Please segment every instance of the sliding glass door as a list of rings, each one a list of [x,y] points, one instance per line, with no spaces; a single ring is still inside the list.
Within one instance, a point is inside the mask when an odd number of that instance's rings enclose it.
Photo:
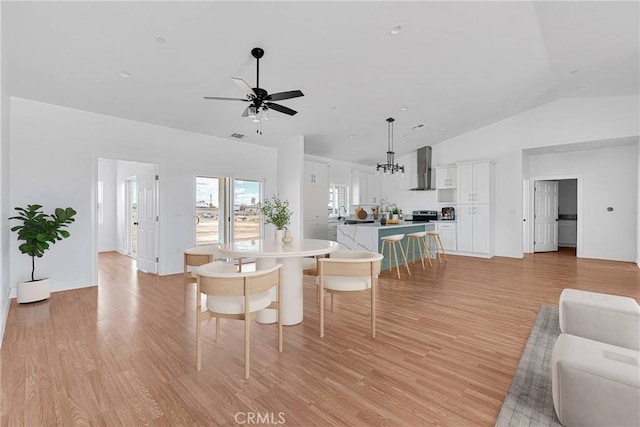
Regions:
[[[244,240],[261,239],[262,231],[258,206],[262,196],[262,182],[258,181],[234,179],[226,177],[215,177],[197,176],[195,182],[195,240],[197,245],[224,243],[236,240]]]
[[[210,244],[224,242],[225,232],[224,222],[225,178],[196,176],[195,221],[195,235],[196,245]]]
[[[253,240],[260,239],[262,234],[261,229],[260,214],[258,205],[261,199],[262,190],[262,185],[260,181],[256,181],[233,179],[233,232],[232,237],[234,241],[245,240]]]

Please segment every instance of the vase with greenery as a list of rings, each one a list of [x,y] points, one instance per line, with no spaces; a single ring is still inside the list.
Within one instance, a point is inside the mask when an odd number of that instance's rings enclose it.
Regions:
[[[20,207],[16,207],[17,215],[9,218],[11,220],[16,220],[21,223],[11,228],[11,231],[17,232],[17,240],[23,242],[19,246],[20,252],[31,257],[31,281],[23,284],[33,283],[46,280],[46,279],[35,279],[35,257],[41,258],[44,254],[52,245],[61,240],[70,236],[70,234],[66,229],[70,223],[75,221],[74,217],[77,212],[73,209],[69,207],[65,209],[60,208],[56,208],[53,214],[47,214],[43,212],[41,205],[33,204],[35,205],[29,205],[25,208]],[[18,302],[29,302],[38,300],[48,298],[49,294],[49,286],[47,280],[46,287],[46,292],[43,290],[35,293],[41,296],[43,291],[47,294],[44,298],[34,299],[27,301],[21,301],[21,284],[18,284]],[[32,297],[26,297],[27,300]]]
[[[266,199],[259,204],[259,208],[266,224],[273,224],[276,229],[276,234],[281,237],[276,239],[277,241],[281,240],[285,230],[289,224],[292,214],[289,208],[289,202],[286,200],[282,201],[279,197],[273,195],[271,199]]]

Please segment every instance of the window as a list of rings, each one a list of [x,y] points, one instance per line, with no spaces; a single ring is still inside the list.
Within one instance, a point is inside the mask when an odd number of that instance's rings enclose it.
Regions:
[[[329,209],[328,213],[329,217],[347,216],[348,208],[348,186],[340,184],[329,184]]]

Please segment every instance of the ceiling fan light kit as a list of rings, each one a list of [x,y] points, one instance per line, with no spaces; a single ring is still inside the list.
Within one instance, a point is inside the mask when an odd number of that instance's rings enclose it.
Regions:
[[[297,111],[273,102],[304,96],[301,90],[296,90],[269,94],[265,89],[260,88],[259,79],[259,61],[264,55],[264,49],[256,47],[251,50],[252,57],[256,58],[256,87],[253,88],[241,78],[231,78],[234,82],[245,94],[247,98],[239,98],[217,97],[205,96],[204,99],[211,100],[231,100],[236,101],[249,102],[250,104],[243,112],[241,116],[250,118],[256,123],[257,127],[256,133],[262,134],[262,121],[271,119],[270,111],[274,110],[281,113],[293,116]]]
[[[393,150],[393,124],[395,119],[391,118],[387,118],[386,120],[388,124],[388,149],[386,153],[386,163],[377,163],[376,170],[377,175],[383,174],[383,176],[392,176],[404,178],[405,174],[405,169],[403,165],[401,166],[397,163],[395,163],[395,153]]]

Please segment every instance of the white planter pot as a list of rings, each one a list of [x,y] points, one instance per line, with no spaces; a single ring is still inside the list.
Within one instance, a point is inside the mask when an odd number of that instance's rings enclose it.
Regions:
[[[50,297],[50,279],[43,279],[31,282],[22,282],[17,284],[17,303],[26,303],[44,300]]]

